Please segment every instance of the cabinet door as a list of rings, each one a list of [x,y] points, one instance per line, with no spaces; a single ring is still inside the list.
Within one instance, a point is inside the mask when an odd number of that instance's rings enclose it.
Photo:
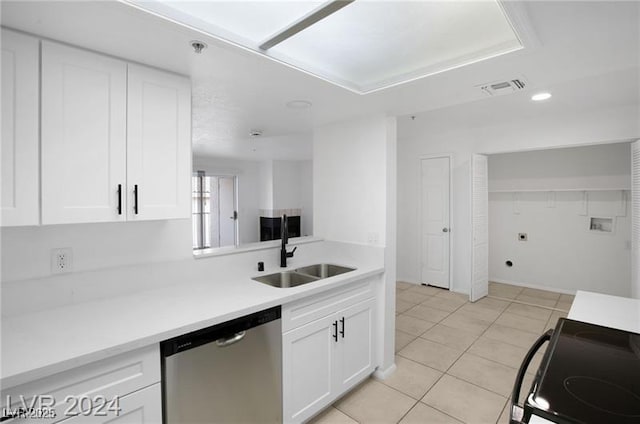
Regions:
[[[39,193],[38,189],[39,169],[38,145],[39,57],[39,43],[37,39],[3,29],[1,35],[1,88],[2,92],[1,115],[2,130],[1,135],[1,185],[0,189],[1,195],[1,226],[35,225],[39,224]]]
[[[162,423],[162,399],[160,383],[157,383],[120,398],[118,403],[121,410],[117,413],[105,409],[96,408],[87,415],[77,415],[61,422],[65,424],[129,424],[158,424]]]
[[[125,219],[124,208],[125,198],[118,195],[118,186],[125,190],[126,164],[126,63],[94,53],[50,42],[42,41],[42,223],[50,224],[117,221]],[[118,202],[122,201],[122,214],[118,213]]]
[[[373,371],[376,363],[375,359],[374,340],[375,302],[373,298],[348,308],[338,314],[339,324],[339,342],[340,346],[339,353],[340,358],[336,362],[338,370],[339,379],[336,383],[336,391],[342,393],[361,381]]]
[[[336,330],[333,324],[336,320],[334,315],[313,322],[283,334],[283,416],[284,422],[300,422],[310,417],[327,405],[334,395],[334,366],[335,352],[338,346],[333,334]]]
[[[27,405],[39,405],[42,400],[49,404],[43,397],[55,399],[53,419],[49,419],[34,417],[29,419],[19,418],[8,422],[14,424],[45,424],[61,421],[70,415],[66,412],[70,407],[76,414],[79,410],[78,406],[73,404],[73,399],[85,398],[80,407],[84,410],[88,410],[95,406],[100,399],[113,399],[117,396],[122,397],[144,387],[160,382],[161,377],[159,344],[149,346],[91,363],[14,387],[3,387],[0,393],[0,406],[4,408],[9,405],[13,411],[22,406],[23,402]]]
[[[128,126],[127,167],[129,206],[127,215],[129,220],[142,220],[184,218],[190,218],[191,214],[191,94],[190,81],[186,78],[158,70],[136,65],[129,65],[128,84]]]

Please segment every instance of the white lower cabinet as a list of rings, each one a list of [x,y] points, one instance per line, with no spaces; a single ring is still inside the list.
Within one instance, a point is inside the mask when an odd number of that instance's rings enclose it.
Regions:
[[[371,298],[284,333],[283,338],[283,418],[285,422],[301,422],[311,417],[375,370],[374,349],[375,300]]]
[[[339,371],[337,381],[338,393],[342,394],[361,381],[372,372],[375,367],[374,356],[374,318],[375,304],[373,299],[356,305],[339,313],[339,337],[339,358],[336,362]]]
[[[8,423],[31,424],[29,423],[50,424],[61,422],[70,423],[161,423],[162,415],[160,381],[161,377],[159,345],[153,345],[81,366],[21,385],[2,389],[1,394],[2,409],[5,415],[13,415],[6,412],[16,412],[23,408],[35,408],[29,415],[7,420]]]
[[[118,409],[106,409],[96,408],[86,415],[76,415],[61,422],[65,424],[78,424],[82,423],[95,424],[162,424],[161,387],[160,382],[125,396],[119,399]]]
[[[335,374],[334,370],[338,346],[333,337],[335,317],[332,315],[283,334],[283,421],[288,422],[301,421],[315,413],[330,401],[335,391]]]

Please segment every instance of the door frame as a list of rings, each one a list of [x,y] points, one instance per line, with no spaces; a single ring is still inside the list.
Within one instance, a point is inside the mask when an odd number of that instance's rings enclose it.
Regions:
[[[234,223],[234,248],[239,246],[239,201],[239,180],[238,176],[234,174],[224,173],[219,173],[206,170],[201,168],[196,170],[192,171],[192,177],[218,177],[233,178],[234,182],[234,210],[237,214],[237,218]],[[221,247],[214,247],[208,249],[218,249]],[[219,214],[219,203],[218,205],[218,216]],[[200,171],[202,174],[200,175]]]
[[[447,158],[449,161],[449,215],[448,219],[449,223],[449,266],[448,273],[449,277],[448,286],[448,290],[452,292],[452,273],[454,257],[453,256],[453,237],[451,237],[452,227],[452,213],[454,205],[453,198],[453,174],[452,170],[453,158],[453,153],[444,153],[440,154],[436,154],[418,155],[417,166],[418,175],[420,176],[417,193],[419,199],[422,199],[422,180],[421,176],[422,166],[422,161],[428,159]],[[417,250],[419,253],[419,268],[420,284],[424,283],[422,273],[422,264],[424,253],[422,250],[423,223],[422,224],[423,209],[422,200],[420,200],[418,217],[419,221],[420,235],[418,242]]]
[[[209,173],[209,176],[216,177],[233,178],[234,186],[234,196],[233,207],[236,214],[236,218],[234,221],[234,247],[238,247],[239,243],[239,197],[238,184],[239,180],[237,175],[233,174],[221,173]],[[218,204],[218,209],[220,209],[220,204]]]

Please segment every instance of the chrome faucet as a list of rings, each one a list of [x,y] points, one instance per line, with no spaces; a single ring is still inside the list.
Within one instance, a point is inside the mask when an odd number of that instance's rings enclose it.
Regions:
[[[294,253],[297,248],[297,245],[290,253],[286,249],[286,245],[288,242],[288,223],[287,216],[283,214],[281,224],[281,250],[280,254],[281,260],[280,267],[287,267],[287,258],[293,257]]]

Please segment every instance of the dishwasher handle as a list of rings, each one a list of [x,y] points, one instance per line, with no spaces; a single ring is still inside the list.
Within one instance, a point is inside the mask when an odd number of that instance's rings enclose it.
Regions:
[[[242,331],[237,333],[236,333],[232,336],[224,338],[217,339],[215,344],[219,347],[226,347],[234,344],[242,340],[246,335],[246,331]]]
[[[544,343],[550,340],[555,330],[551,329],[539,337],[526,354],[525,358],[519,369],[513,389],[511,397],[510,416],[510,424],[523,424],[524,412],[523,407],[519,405],[519,399],[520,391],[526,371],[534,356]]]

